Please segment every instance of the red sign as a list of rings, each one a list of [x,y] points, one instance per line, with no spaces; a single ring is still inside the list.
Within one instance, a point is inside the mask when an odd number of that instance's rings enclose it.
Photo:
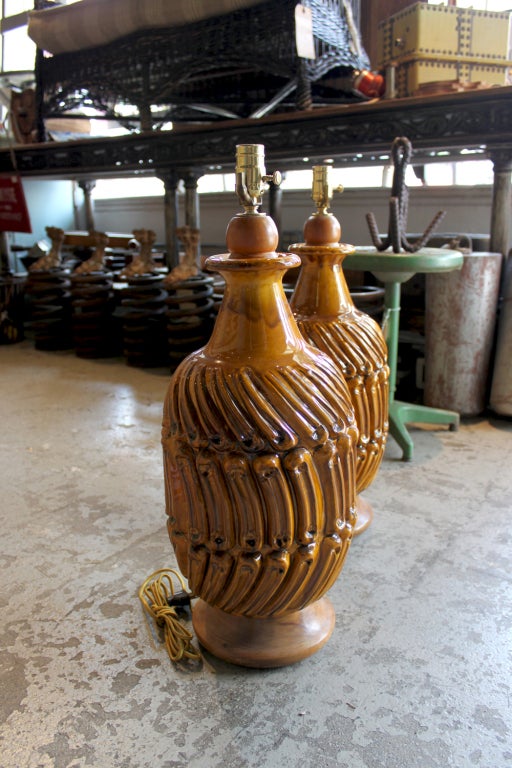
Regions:
[[[32,232],[30,220],[20,176],[5,174],[0,174],[0,231],[9,232],[19,232],[30,233]]]

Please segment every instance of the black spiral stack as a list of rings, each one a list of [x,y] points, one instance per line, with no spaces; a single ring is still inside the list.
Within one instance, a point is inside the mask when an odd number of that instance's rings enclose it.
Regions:
[[[112,356],[120,353],[120,341],[117,333],[113,315],[115,307],[115,299],[113,287],[113,274],[105,271],[99,271],[86,274],[75,274],[71,276],[73,342],[77,356],[85,358],[95,358]]]
[[[350,294],[356,308],[372,317],[380,323],[382,319],[384,310],[384,288],[377,286],[364,285],[360,286],[350,286]]]
[[[171,370],[175,369],[178,365],[187,355],[203,346],[208,341],[213,327],[215,312],[214,289],[214,278],[201,272],[197,275],[167,286],[168,296],[166,301],[167,305],[167,330],[168,350]]]
[[[11,344],[23,340],[24,334],[25,306],[24,308],[25,297],[26,279],[23,275],[0,274],[0,345],[5,344]]]
[[[115,315],[121,318],[122,328],[122,342],[123,354],[128,365],[140,367],[157,367],[166,365],[167,360],[166,349],[166,303],[167,293],[163,285],[163,277],[159,275],[142,275],[129,278],[128,283],[119,288],[119,305]]]
[[[43,350],[53,350],[68,349],[73,346],[71,324],[71,287],[69,270],[57,267],[49,270],[35,270],[28,273],[26,291],[31,309],[32,326],[35,348]]]

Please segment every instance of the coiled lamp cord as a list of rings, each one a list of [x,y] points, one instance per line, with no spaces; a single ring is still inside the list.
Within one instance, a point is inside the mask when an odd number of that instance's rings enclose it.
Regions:
[[[177,613],[178,607],[189,603],[192,596],[186,592],[185,582],[181,574],[172,569],[160,569],[149,576],[139,589],[138,596],[146,612],[152,617],[159,628],[163,628],[166,649],[170,658],[175,663],[183,660],[200,661],[202,656],[192,643],[193,636],[182,623]],[[177,592],[175,579],[179,582],[181,589]]]

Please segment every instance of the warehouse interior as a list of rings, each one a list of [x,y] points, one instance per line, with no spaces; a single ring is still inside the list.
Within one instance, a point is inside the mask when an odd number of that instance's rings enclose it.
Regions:
[[[512,492],[512,153],[511,6],[506,2],[414,2],[407,0],[225,0],[142,4],[113,0],[2,0],[0,64],[0,453],[3,531],[0,547],[0,768],[504,768],[512,763],[512,584],[510,575]],[[264,613],[240,573],[286,560],[297,587],[268,587],[280,608]],[[141,589],[165,571],[186,607],[165,609],[173,634],[141,599]],[[287,467],[287,493],[267,493],[255,466]],[[261,423],[279,410],[272,388],[286,401],[272,439],[252,442]],[[290,468],[301,450],[316,471],[299,482]],[[320,552],[328,539],[340,574],[329,579]],[[314,325],[323,321],[333,347],[313,349]],[[305,606],[312,573],[329,585]],[[336,461],[315,465],[322,434]],[[236,468],[209,487],[211,465]],[[291,516],[291,542],[274,522]],[[358,471],[369,460],[375,462],[364,488]],[[251,431],[237,433],[242,414],[252,414]],[[317,279],[309,269],[309,296],[301,277],[316,259]],[[318,620],[296,618],[321,604]],[[350,330],[339,347],[332,342],[341,327]],[[228,556],[234,564],[219,588]],[[224,532],[235,531],[229,553]],[[309,564],[299,579],[299,557]]]

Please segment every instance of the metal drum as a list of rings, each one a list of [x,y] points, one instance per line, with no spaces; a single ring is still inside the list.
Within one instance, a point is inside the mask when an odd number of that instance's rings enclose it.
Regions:
[[[502,253],[473,252],[465,255],[462,270],[446,274],[429,274],[426,281],[425,346],[425,382],[424,401],[426,405],[453,410],[468,416],[480,414],[485,408],[490,361],[494,338],[498,301]]]

